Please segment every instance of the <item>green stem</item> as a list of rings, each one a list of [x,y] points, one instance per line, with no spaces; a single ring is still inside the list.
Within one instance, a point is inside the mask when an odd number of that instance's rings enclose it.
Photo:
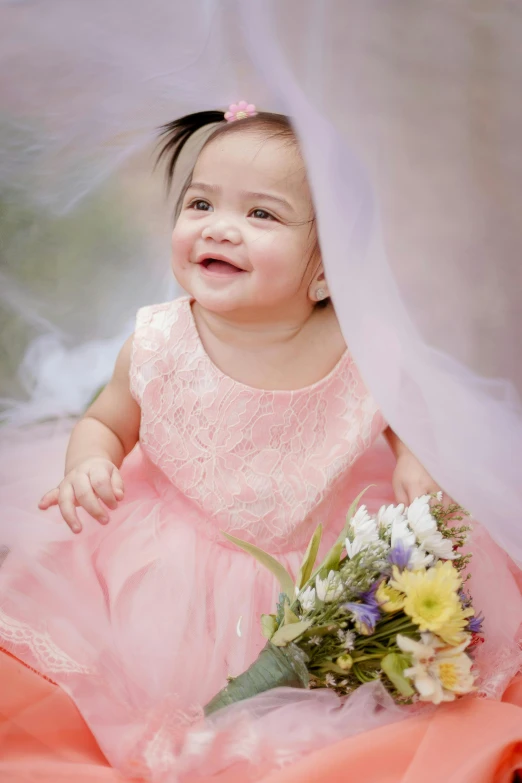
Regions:
[[[357,664],[354,664],[352,671],[354,675],[362,684],[373,681],[375,679],[375,675],[373,674],[363,672]]]
[[[353,662],[358,664],[366,660],[383,658],[385,656],[381,653],[374,653],[376,654],[371,654],[360,656],[362,657],[353,658]]]
[[[393,627],[391,626],[380,632],[381,633],[374,634],[370,637],[365,637],[369,640],[371,639],[372,642],[381,638],[389,637],[393,634],[405,631],[412,630],[416,630],[417,628],[414,624],[409,621],[407,622],[402,621],[402,624],[398,624]],[[360,637],[360,640],[358,639],[355,646],[364,646],[364,639]]]

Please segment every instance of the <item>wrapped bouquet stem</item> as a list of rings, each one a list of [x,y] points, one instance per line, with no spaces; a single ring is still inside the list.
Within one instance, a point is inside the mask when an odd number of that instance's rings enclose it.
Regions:
[[[281,686],[300,688],[308,687],[309,677],[306,665],[306,657],[296,645],[289,645],[283,648],[276,646],[268,641],[257,659],[246,671],[236,678],[231,678],[228,685],[213,698],[205,708],[205,714],[209,715],[221,708],[259,693]]]
[[[461,553],[469,527],[461,524],[464,512],[456,505],[445,508],[437,497],[418,497],[409,507],[389,505],[372,517],[364,505],[359,507],[360,494],[348,511],[346,523],[337,540],[320,563],[316,564],[322,533],[320,525],[311,538],[295,583],[281,564],[264,551],[231,536],[226,537],[260,561],[278,578],[282,590],[276,612],[261,617],[262,631],[268,642],[256,661],[215,696],[205,709],[207,716],[225,706],[277,687],[330,688],[343,697],[365,683],[379,680],[398,703],[450,701],[473,690],[476,676],[471,652],[480,638],[482,618],[476,616],[462,573],[471,557]]]

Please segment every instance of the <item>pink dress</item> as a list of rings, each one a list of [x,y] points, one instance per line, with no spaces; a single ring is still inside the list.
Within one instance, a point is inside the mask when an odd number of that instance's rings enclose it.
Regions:
[[[29,461],[27,444],[11,444],[0,498],[2,513],[0,525],[0,647],[59,686],[74,702],[109,762],[126,776],[165,781],[219,779],[255,780],[313,751],[359,732],[403,720],[408,714],[395,708],[378,688],[366,686],[343,705],[332,692],[282,689],[220,712],[211,722],[202,720],[202,707],[226,682],[227,676],[242,673],[264,645],[259,622],[260,613],[273,611],[279,593],[271,574],[221,536],[223,530],[270,551],[295,575],[311,533],[320,521],[326,529],[323,547],[331,545],[343,524],[347,506],[365,484],[375,483],[367,502],[374,507],[390,498],[390,456],[376,440],[386,425],[347,351],[326,378],[299,391],[266,391],[250,388],[224,375],[210,360],[199,339],[188,297],[143,309],[138,314],[130,377],[132,393],[142,409],[140,443],[123,464],[126,496],[105,527],[86,517],[83,534],[74,537],[56,511],[43,514],[36,509],[37,496],[55,482],[61,467],[53,453],[53,439],[37,442]],[[478,526],[472,544],[475,554],[474,602],[485,611],[488,641],[480,652],[484,672],[482,693],[499,698],[519,667],[518,629],[522,621],[522,599],[507,559]],[[12,729],[14,708],[0,705]],[[42,466],[32,473],[28,466],[37,462]],[[14,478],[23,466],[24,481]],[[59,452],[65,439],[57,438]],[[31,737],[40,730],[32,724]]]

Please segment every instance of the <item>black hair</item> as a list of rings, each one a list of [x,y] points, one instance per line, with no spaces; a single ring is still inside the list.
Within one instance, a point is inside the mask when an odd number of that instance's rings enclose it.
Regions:
[[[167,159],[166,177],[168,188],[171,187],[177,162],[186,143],[198,130],[215,123],[223,122],[225,118],[224,112],[216,111],[203,111],[184,116],[160,127],[159,136],[163,143],[157,156],[156,165]]]

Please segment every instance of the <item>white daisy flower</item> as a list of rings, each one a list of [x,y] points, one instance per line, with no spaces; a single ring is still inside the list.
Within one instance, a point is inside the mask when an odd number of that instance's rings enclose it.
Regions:
[[[315,607],[316,593],[315,588],[309,586],[304,590],[299,593],[298,596],[303,612],[307,612],[312,611]]]
[[[357,511],[350,521],[350,525],[356,534],[360,529],[364,528],[369,524],[374,524],[374,520],[372,518],[369,514],[365,505],[362,505]]]
[[[410,527],[413,531],[418,541],[423,544],[423,540],[437,531],[437,525],[435,520],[430,511],[429,503],[430,499],[429,495],[424,495],[414,500],[407,510],[407,520]]]
[[[436,532],[424,538],[422,544],[425,549],[437,557],[444,560],[451,560],[456,558],[457,556],[453,549],[453,543],[450,539],[443,537],[439,531]]]
[[[415,545],[416,541],[415,535],[403,517],[401,521],[398,517],[392,522],[390,530],[391,536],[391,545],[392,549],[397,545],[399,541],[402,541],[405,549],[407,549]]]
[[[345,540],[345,546],[348,558],[351,559],[357,554],[365,549],[370,545],[378,542],[379,540],[378,528],[374,520],[368,518],[368,521],[363,525],[359,525],[355,533],[353,540],[347,537]]]
[[[412,552],[410,556],[408,564],[408,568],[415,571],[427,567],[433,563],[435,558],[433,554],[429,554],[421,547],[415,547]]]
[[[345,541],[345,546],[348,558],[351,559],[364,550],[367,549],[372,542],[356,536],[352,542],[347,538]]]
[[[335,687],[336,685],[336,681],[332,674],[328,672],[325,677],[325,681],[327,686],[331,687]]]
[[[377,515],[377,524],[381,527],[387,530],[392,526],[394,522],[401,523],[405,521],[404,510],[406,509],[402,503],[398,505],[381,506]]]
[[[344,588],[339,572],[331,570],[325,579],[321,579],[318,575],[316,578],[316,592],[318,599],[327,603],[332,602],[338,599],[342,595]]]

